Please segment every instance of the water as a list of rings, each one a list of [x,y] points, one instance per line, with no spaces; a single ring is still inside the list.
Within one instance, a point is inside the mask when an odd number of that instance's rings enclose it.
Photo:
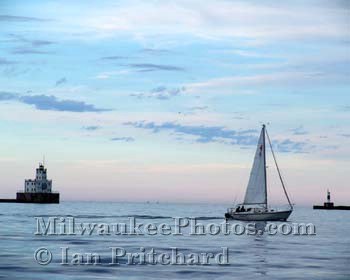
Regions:
[[[135,217],[136,221],[142,223],[167,223],[174,226],[173,217],[199,217],[198,222],[205,224],[214,223],[221,224],[225,207],[221,205],[191,204],[104,203],[90,202],[64,202],[58,205],[12,204],[0,204],[0,217],[1,221],[0,234],[0,278],[5,279],[174,279],[350,279],[350,211],[317,211],[309,208],[297,207],[290,218],[290,223],[313,223],[316,227],[316,235],[302,236],[266,235],[218,235],[192,236],[186,233],[182,236],[166,236],[158,234],[154,236],[100,235],[95,234],[83,236],[79,235],[43,236],[34,234],[37,226],[35,217],[42,216],[46,219],[50,216],[74,216],[77,222],[114,223],[128,222],[128,217]],[[121,247],[130,252],[137,252],[144,246],[146,251],[153,247],[156,252],[170,252],[170,247],[177,247],[181,253],[220,252],[222,247],[227,247],[229,251],[229,265],[212,264],[208,265],[126,265],[126,259],[122,259],[119,265],[110,265],[111,253],[110,247]],[[70,252],[99,253],[101,257],[101,264],[96,266],[90,265],[61,265],[61,247],[69,247]],[[43,246],[52,251],[52,262],[45,266],[39,265],[34,258],[34,251]]]

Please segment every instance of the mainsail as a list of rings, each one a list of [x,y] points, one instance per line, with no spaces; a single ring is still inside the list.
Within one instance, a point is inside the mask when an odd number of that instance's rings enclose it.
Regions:
[[[244,204],[267,204],[266,181],[266,162],[265,155],[266,157],[265,148],[265,126],[263,126],[259,139],[257,149],[255,155],[254,161],[251,172],[244,200]]]

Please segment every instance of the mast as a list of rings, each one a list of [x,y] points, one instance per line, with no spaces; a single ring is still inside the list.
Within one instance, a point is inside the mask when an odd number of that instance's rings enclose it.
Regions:
[[[266,133],[269,143],[273,157],[278,173],[283,189],[286,197],[291,208],[292,210],[293,208],[292,204],[290,200],[284,184],[284,182],[281,175],[279,167],[277,163],[277,162],[272,146],[271,141],[269,135],[266,130]]]
[[[267,180],[266,163],[266,151],[265,136],[266,128],[264,123],[262,128],[263,132],[263,151],[264,155],[263,153],[264,159],[264,172],[265,188],[265,196],[266,210],[268,205],[267,202]]]

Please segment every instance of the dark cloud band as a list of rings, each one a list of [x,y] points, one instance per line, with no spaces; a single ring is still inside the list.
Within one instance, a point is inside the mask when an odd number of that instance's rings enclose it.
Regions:
[[[34,105],[36,109],[41,110],[61,111],[78,112],[97,112],[110,111],[109,109],[105,109],[97,108],[93,105],[80,101],[71,100],[65,99],[67,100],[59,100],[54,96],[50,95],[20,95],[16,93],[4,92],[0,92],[0,101],[7,101],[12,100],[20,102],[25,104]]]
[[[154,133],[159,133],[163,131],[171,131],[180,134],[188,135],[196,137],[195,141],[198,143],[211,143],[215,142],[233,145],[250,146],[256,145],[258,138],[258,131],[253,129],[243,130],[233,130],[220,126],[207,126],[203,125],[199,126],[193,125],[184,125],[173,122],[168,122],[157,124],[153,122],[140,121],[138,122],[128,122],[124,125],[134,126],[132,127],[150,130]],[[288,139],[278,141],[273,141],[273,144],[279,152],[284,152],[301,153],[305,152],[308,147],[307,142],[298,142]]]

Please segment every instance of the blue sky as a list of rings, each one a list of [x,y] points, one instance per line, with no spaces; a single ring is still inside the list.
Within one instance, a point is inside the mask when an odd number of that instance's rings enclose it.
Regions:
[[[4,196],[13,196],[16,190],[22,188],[24,178],[34,176],[34,169],[45,153],[50,176],[64,199],[141,201],[150,200],[191,202],[228,202],[241,199],[244,193],[261,124],[267,123],[291,197],[296,203],[305,204],[324,201],[326,188],[331,189],[337,202],[345,203],[350,200],[348,167],[350,152],[349,42],[350,34],[350,5],[345,1],[208,1],[55,1],[22,1],[2,1],[0,11],[0,126],[2,133],[0,160],[2,192]],[[271,202],[284,203],[274,169],[270,168]]]

